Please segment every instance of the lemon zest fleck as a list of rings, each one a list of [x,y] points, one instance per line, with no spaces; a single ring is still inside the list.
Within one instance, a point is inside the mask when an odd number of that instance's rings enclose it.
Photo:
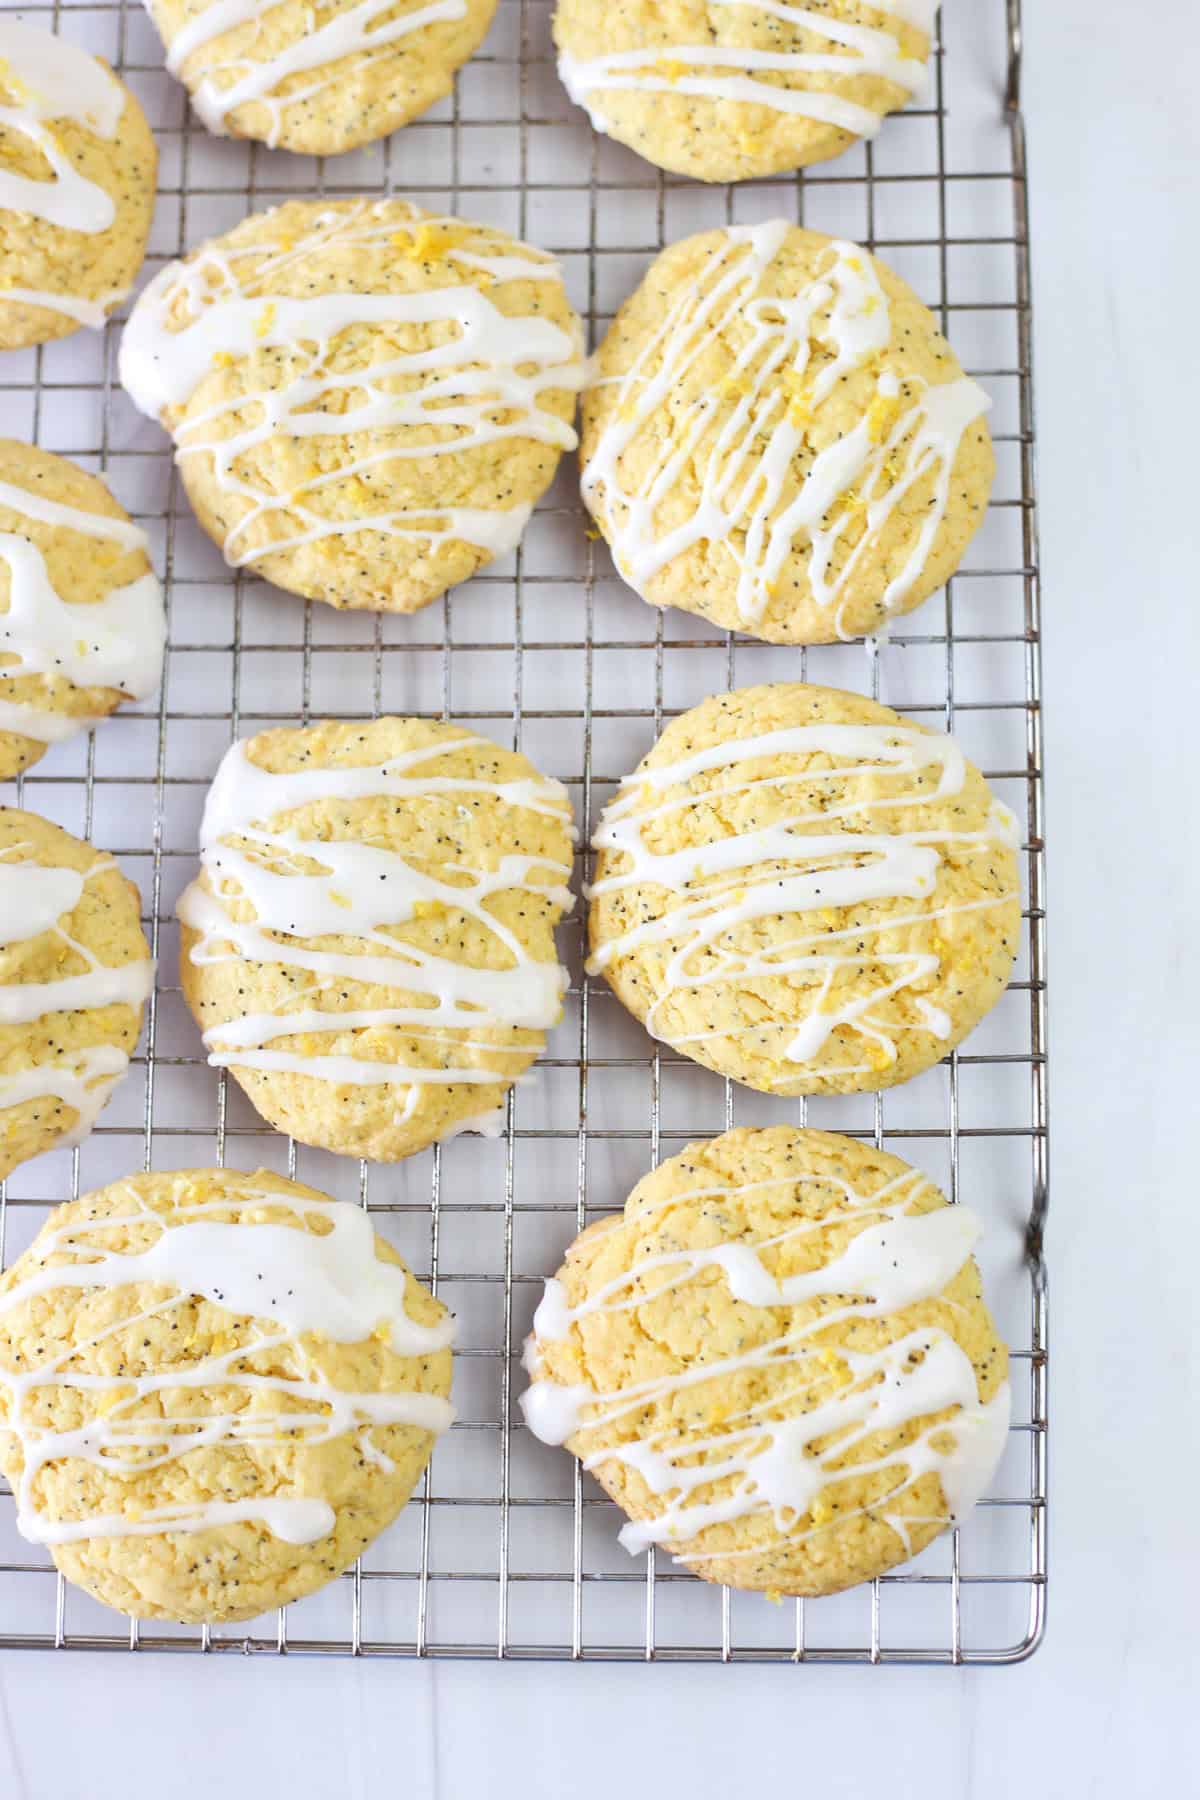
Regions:
[[[415,234],[408,230],[401,230],[393,234],[390,242],[404,255],[419,261],[441,261],[453,250],[466,241],[470,234],[469,228],[436,221],[419,224]]]
[[[894,423],[900,407],[900,399],[894,396],[877,395],[872,401],[867,413],[868,433],[872,443],[878,444],[884,441]]]

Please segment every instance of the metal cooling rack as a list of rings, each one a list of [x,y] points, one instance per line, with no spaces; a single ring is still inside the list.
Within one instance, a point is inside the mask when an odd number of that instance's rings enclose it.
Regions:
[[[15,1532],[10,1499],[0,1499],[0,1647],[673,1660],[1000,1663],[1028,1656],[1043,1633],[1046,1573],[1046,1291],[1040,1244],[1047,1191],[1039,615],[1025,146],[1020,107],[1020,0],[960,0],[947,8],[933,63],[931,102],[888,119],[878,139],[802,176],[713,189],[664,176],[591,130],[556,82],[548,0],[503,0],[484,50],[460,73],[455,96],[381,146],[326,162],[211,138],[193,122],[136,0],[65,1],[20,9],[110,59],[141,96],[160,146],[160,196],[147,269],[285,196],[395,192],[502,226],[557,252],[593,343],[663,243],[711,225],[783,214],[877,248],[935,309],[965,364],[991,391],[999,474],[988,518],[955,580],[877,645],[781,650],[722,634],[680,612],[650,612],[616,578],[603,547],[587,539],[569,458],[516,554],[410,620],[333,613],[228,572],[190,516],[162,433],[135,414],[114,380],[118,329],[0,358],[0,429],[99,467],[152,536],[170,600],[169,656],[158,701],[109,721],[93,737],[59,745],[17,787],[16,800],[115,851],[140,888],[161,974],[141,1053],[87,1143],[19,1168],[0,1197],[0,1258],[21,1252],[54,1202],[142,1167],[264,1164],[361,1203],[462,1319],[454,1396],[460,1413],[412,1504],[351,1574],[282,1614],[227,1630],[129,1624],[68,1586]],[[1026,913],[1018,978],[960,1055],[887,1094],[784,1104],[736,1087],[655,1047],[603,986],[582,979],[578,917],[564,933],[575,975],[566,1013],[532,1079],[513,1095],[503,1140],[459,1139],[398,1166],[363,1166],[290,1144],[264,1127],[236,1088],[207,1067],[178,990],[174,900],[191,873],[204,790],[229,740],[272,721],[412,711],[480,725],[570,784],[585,842],[599,807],[672,715],[722,687],[797,676],[865,690],[956,734],[1025,823]],[[704,1585],[658,1556],[635,1562],[616,1546],[617,1514],[566,1455],[533,1442],[518,1421],[519,1349],[544,1278],[583,1222],[620,1205],[634,1180],[696,1135],[787,1118],[851,1132],[898,1150],[985,1217],[984,1279],[1014,1353],[1015,1426],[990,1499],[902,1571],[830,1600],[781,1604]]]

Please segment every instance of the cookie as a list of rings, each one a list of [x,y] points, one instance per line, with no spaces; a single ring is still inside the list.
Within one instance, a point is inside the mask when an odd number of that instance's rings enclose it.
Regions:
[[[159,684],[165,638],[164,597],[148,558],[146,533],[134,526],[102,480],[60,457],[15,440],[0,438],[0,781],[37,762],[49,745],[96,724],[126,699],[147,699]]]
[[[625,0],[617,7],[591,0],[559,0],[554,27],[560,77],[574,102],[585,108],[595,129],[627,145],[662,169],[709,182],[730,182],[789,171],[836,156],[858,140],[873,138],[886,116],[925,91],[936,0],[814,0],[805,6],[773,0]]]
[[[862,248],[778,221],[707,232],[667,248],[619,312],[598,353],[583,407],[583,494],[625,580],[651,604],[679,606],[724,627],[775,643],[823,643],[878,632],[894,616],[911,610],[952,576],[985,512],[994,470],[983,389],[966,377],[928,310],[893,272]]]
[[[106,65],[70,42],[9,15],[0,19],[0,350],[25,347],[68,335],[84,325],[99,328],[129,291],[144,259],[154,204],[158,153],[140,105]]]
[[[396,1161],[463,1129],[497,1131],[507,1090],[543,1048],[545,1031],[559,1019],[567,978],[554,953],[554,926],[570,905],[573,829],[566,789],[540,776],[524,757],[455,726],[414,718],[272,730],[235,744],[222,761],[206,803],[201,836],[201,873],[180,898],[183,990],[214,1066],[227,1067],[269,1123],[307,1144],[380,1161]]]
[[[121,340],[120,378],[136,404],[172,432],[185,488],[200,521],[234,567],[249,566],[284,589],[337,606],[409,613],[516,545],[563,452],[577,443],[571,421],[583,376],[582,329],[567,300],[557,262],[495,230],[421,212],[404,201],[291,202],[261,214],[160,272],[141,294]]]
[[[590,973],[600,973],[653,1036],[707,1067],[761,1091],[781,1095],[877,1090],[908,1080],[958,1045],[1005,990],[1021,932],[1015,821],[953,740],[858,695],[804,684],[777,684],[717,695],[672,722],[605,809],[592,842],[598,858],[590,891]]]
[[[167,68],[187,85],[196,111],[209,130],[313,155],[334,155],[383,137],[422,113],[451,91],[456,70],[477,50],[491,23],[498,0],[322,0],[315,8],[299,0],[148,0],[148,8],[167,49]]]
[[[127,1066],[140,1030],[143,1007],[153,987],[154,966],[140,923],[140,896],[111,858],[33,813],[0,807],[0,1179],[24,1161],[54,1146],[78,1143],[87,1135]]]
[[[61,1573],[99,1600],[135,1616],[201,1623],[243,1620],[310,1593],[346,1569],[402,1509],[429,1460],[436,1435],[449,1425],[453,1321],[373,1228],[364,1210],[270,1173],[205,1169],[135,1175],[54,1209],[32,1245],[0,1279],[0,1461],[17,1497],[17,1525],[26,1539],[48,1546]]]
[[[973,1251],[981,1226],[965,1206],[950,1207],[926,1176],[883,1150],[835,1134],[780,1127],[736,1130],[683,1150],[637,1184],[621,1215],[600,1220],[579,1235],[538,1308],[525,1357],[534,1381],[521,1400],[527,1424],[546,1443],[565,1443],[629,1517],[620,1540],[632,1554],[659,1545],[705,1580],[780,1594],[818,1596],[872,1579],[919,1552],[948,1525],[961,1523],[990,1481],[1005,1445],[1010,1409],[1006,1351],[985,1304]]]

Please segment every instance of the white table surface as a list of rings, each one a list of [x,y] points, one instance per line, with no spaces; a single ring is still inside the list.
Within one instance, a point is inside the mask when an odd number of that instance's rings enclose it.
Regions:
[[[1185,1791],[1196,1770],[1179,1743],[1199,1691],[1192,1609],[1200,1597],[1195,1509],[1200,1460],[1194,1441],[1200,1215],[1188,1145],[1200,1033],[1200,967],[1191,948],[1200,859],[1188,722],[1200,711],[1196,422],[1200,412],[1197,342],[1200,11],[1191,0],[1141,0],[1136,34],[1104,29],[1095,0],[1026,0],[1037,342],[1046,657],[1051,989],[1053,1387],[1050,1625],[1047,1644],[1029,1663],[1011,1670],[424,1665],[13,1655],[0,1656],[0,1793],[8,1800],[100,1800],[264,1791],[297,1799],[458,1796],[718,1795],[769,1777],[827,1800],[869,1794],[875,1781],[925,1800],[1093,1800]]]

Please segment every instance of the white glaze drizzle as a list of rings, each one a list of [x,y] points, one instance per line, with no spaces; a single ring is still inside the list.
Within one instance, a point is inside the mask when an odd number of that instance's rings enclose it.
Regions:
[[[981,1227],[962,1206],[914,1214],[911,1206],[934,1189],[918,1171],[908,1171],[867,1195],[837,1177],[819,1177],[839,1195],[838,1207],[823,1220],[805,1218],[769,1237],[646,1255],[572,1309],[560,1280],[549,1280],[525,1352],[532,1383],[519,1402],[531,1432],[555,1445],[575,1436],[585,1470],[616,1460],[635,1470],[664,1505],[655,1519],[626,1523],[619,1540],[632,1554],[659,1543],[693,1565],[712,1556],[685,1546],[708,1527],[768,1512],[777,1531],[798,1543],[830,1527],[821,1520],[799,1530],[825,1486],[881,1470],[896,1478],[873,1508],[911,1549],[906,1522],[895,1502],[928,1472],[937,1473],[952,1521],[960,1523],[987,1486],[1003,1448],[1011,1409],[1008,1383],[981,1403],[973,1364],[948,1331],[925,1325],[870,1354],[836,1346],[844,1377],[834,1393],[806,1412],[787,1413],[787,1401],[828,1371],[828,1353],[814,1340],[834,1322],[884,1317],[941,1294],[971,1254]],[[818,1312],[747,1352],[694,1363],[680,1372],[599,1393],[586,1383],[561,1385],[547,1374],[542,1346],[565,1339],[589,1318],[635,1309],[674,1292],[716,1266],[734,1299],[748,1306],[781,1309],[823,1302]],[[767,1402],[732,1416],[711,1436],[689,1437],[662,1426],[653,1435],[602,1447],[590,1437],[632,1412],[669,1402],[676,1393],[751,1368],[795,1367],[795,1383],[773,1387]],[[822,1230],[837,1216],[864,1219],[864,1229],[822,1267],[779,1280],[762,1253]],[[842,1470],[837,1466],[864,1439],[958,1407],[951,1421],[923,1429],[910,1445]],[[668,1196],[661,1204],[679,1206],[738,1190],[719,1186]],[[794,1189],[795,1177],[782,1177],[752,1186]],[[842,1508],[836,1518],[839,1525],[867,1510]],[[734,1484],[726,1496],[705,1493],[726,1480]]]
[[[106,323],[111,308],[124,298],[126,289],[110,290],[94,301],[47,291],[13,286],[0,288],[0,307],[10,303],[30,305],[61,314],[72,319],[76,324],[94,329],[102,329]]]
[[[436,771],[441,759],[472,748],[494,749],[487,739],[465,736],[434,741],[379,763],[270,774],[250,761],[244,743],[234,744],[221,763],[206,804],[201,831],[201,863],[215,892],[193,882],[179,901],[179,919],[199,934],[190,956],[197,966],[239,959],[284,965],[312,976],[284,1011],[245,1016],[204,1032],[210,1065],[298,1073],[340,1084],[393,1086],[398,1122],[411,1118],[426,1087],[509,1084],[504,1065],[520,1045],[482,1044],[471,1032],[516,1028],[543,1031],[558,1020],[567,977],[558,962],[538,962],[490,908],[496,895],[519,888],[567,911],[570,866],[545,855],[503,855],[495,869],[447,869],[470,883],[448,880],[409,863],[399,851],[360,841],[309,837],[275,820],[313,802],[384,795],[414,804],[436,795],[486,794],[504,808],[527,809],[570,826],[570,803],[560,782],[537,777],[491,782]],[[503,947],[511,961],[504,969],[479,969],[398,941],[390,929],[412,920],[418,907],[431,903],[464,912]],[[404,1026],[406,1038],[439,1041],[446,1057],[441,1066],[425,1067],[345,1054],[309,1054],[271,1048],[274,1039],[302,1034],[341,1034]],[[389,987],[398,1003],[340,1013],[305,1004],[341,980]],[[320,862],[322,874],[287,874],[263,867],[263,860],[292,864],[300,857]],[[354,937],[354,951],[314,950],[306,941],[333,935]],[[247,923],[229,918],[227,897],[251,902],[256,917]],[[468,1121],[469,1128],[495,1131],[495,1105]],[[491,1060],[469,1064],[455,1059],[461,1052],[480,1052]]]
[[[942,959],[933,952],[875,950],[871,940],[909,923],[1010,904],[1014,894],[928,907],[946,853],[1015,847],[1017,826],[1009,809],[994,801],[985,830],[952,831],[933,823],[927,831],[888,831],[889,810],[934,805],[962,791],[966,762],[952,737],[902,726],[813,723],[724,741],[672,763],[636,770],[602,814],[592,848],[625,859],[624,866],[591,885],[589,899],[646,885],[664,888],[672,900],[661,912],[600,944],[587,964],[594,974],[648,943],[674,946],[644,1022],[652,1035],[660,1035],[656,1015],[673,995],[762,979],[789,980],[794,994],[801,982],[812,992],[808,1013],[799,1025],[780,1026],[785,1059],[805,1066],[797,1092],[824,1074],[812,1065],[837,1027],[848,1027],[888,1065],[896,1061],[896,1038],[901,1029],[950,1036],[950,1020],[937,1007],[911,995],[916,1020],[881,1019],[878,1008],[939,974]],[[784,791],[870,773],[913,780],[894,796],[850,801],[840,808],[797,810],[764,827],[708,836],[670,854],[655,854],[643,837],[646,826],[668,815],[698,814],[718,796],[736,796],[758,787]],[[810,932],[799,922],[795,936],[770,950],[736,949],[731,936],[745,922],[860,906],[878,900],[913,900],[911,913]],[[803,758],[827,753],[834,766],[741,776],[740,765],[762,758]],[[763,1035],[761,1022],[665,1039],[681,1049],[704,1038]],[[865,990],[836,1005],[836,981],[843,971],[878,973]],[[880,814],[878,830],[838,829],[842,818],[864,822]],[[724,777],[716,786],[687,789],[694,777],[717,771]],[[938,770],[936,788],[917,786],[922,770]],[[773,1092],[794,1091],[785,1079]]]
[[[52,1060],[10,1072],[0,1073],[0,1112],[33,1101],[55,1099],[76,1111],[76,1125],[55,1139],[55,1148],[70,1147],[82,1142],[91,1131],[113,1088],[128,1068],[128,1055],[117,1046],[101,1044],[61,1054]]]
[[[118,82],[96,59],[69,42],[12,18],[0,21],[0,87],[17,85],[17,104],[0,99],[0,126],[17,132],[33,144],[50,165],[53,180],[34,179],[0,167],[0,208],[36,217],[52,225],[92,235],[108,230],[115,220],[115,204],[105,189],[81,174],[46,122],[67,118],[106,140],[115,138],[126,97]],[[13,298],[16,290],[4,289],[0,298]],[[36,304],[51,303],[39,297]]]
[[[121,339],[119,376],[137,407],[152,418],[186,403],[219,356],[247,359],[259,348],[285,347],[305,357],[301,373],[278,389],[263,385],[175,427],[178,457],[211,456],[218,488],[245,501],[247,509],[222,546],[227,562],[236,567],[300,545],[367,531],[426,543],[465,542],[495,558],[516,547],[532,510],[525,504],[493,509],[433,504],[427,509],[358,510],[349,518],[329,518],[304,503],[304,495],[358,476],[376,464],[452,456],[482,444],[528,439],[569,450],[578,443],[573,427],[540,403],[548,390],[577,392],[585,379],[581,337],[536,314],[505,315],[481,289],[465,282],[413,294],[341,292],[307,299],[244,293],[237,270],[238,257],[263,258],[253,274],[256,286],[268,286],[272,274],[336,247],[364,248],[393,238],[406,228],[394,217],[380,225],[380,208],[364,203],[347,214],[322,213],[309,234],[288,247],[255,245],[236,253],[207,244],[189,262],[168,264],[143,290]],[[342,435],[427,429],[432,424],[441,434],[435,443],[393,442],[314,475],[290,496],[258,487],[238,477],[237,458],[273,436],[334,440]],[[434,349],[400,354],[366,369],[335,371],[328,367],[328,351],[339,333],[356,324],[453,324],[455,337]],[[445,256],[496,281],[561,279],[556,261],[522,245],[517,256],[472,253],[450,243]],[[244,547],[238,542],[263,518],[279,523],[278,535],[263,545]],[[226,437],[210,436],[212,426],[245,409],[257,420]],[[409,220],[413,231],[461,231],[454,219]],[[321,411],[322,402],[340,394],[361,396],[347,411]],[[387,381],[421,376],[420,386],[403,393],[388,392]],[[189,322],[174,332],[166,323],[182,300]]]
[[[736,602],[742,623],[751,630],[761,621],[793,552],[807,544],[811,593],[842,637],[845,590],[906,493],[932,470],[935,488],[909,556],[880,596],[884,611],[899,609],[922,575],[945,514],[952,470],[964,432],[991,404],[983,390],[966,376],[933,387],[884,366],[875,376],[875,398],[855,427],[817,453],[796,493],[784,498],[809,423],[836,392],[843,377],[886,355],[892,334],[889,305],[868,252],[844,240],[829,243],[830,266],[791,299],[763,295],[763,280],[794,227],[779,219],[752,227],[728,227],[698,276],[684,286],[626,374],[612,379],[616,402],[582,475],[583,498],[603,524],[621,574],[646,599],[651,580],[678,556],[707,540],[737,564]],[[710,345],[749,326],[726,382],[701,392],[684,408],[675,398]],[[636,488],[625,487],[621,460],[643,433],[656,445]],[[696,504],[682,519],[675,503],[684,478],[701,482]],[[833,563],[850,528],[861,518],[863,530],[837,570]],[[660,433],[655,422],[670,401],[676,414],[673,433]],[[811,373],[814,339],[828,355]]]
[[[42,865],[25,858],[30,846],[15,844],[0,852],[0,970],[10,949],[51,931],[66,950],[86,961],[86,970],[45,982],[0,979],[0,1027],[34,1024],[51,1015],[116,1005],[142,1008],[153,987],[154,961],[143,956],[115,966],[105,965],[71,935],[65,922],[80,900],[87,882],[114,866],[111,858],[101,856],[86,870]],[[0,1074],[0,1111],[38,1099],[57,1098],[77,1112],[76,1124],[55,1142],[69,1146],[85,1138],[128,1065],[128,1054],[116,1045],[97,1045],[62,1053],[26,1068]]]
[[[161,587],[151,571],[112,590],[96,603],[68,602],[54,588],[41,550],[24,535],[0,530],[0,561],[8,570],[7,612],[0,612],[0,654],[17,658],[0,664],[0,688],[11,678],[33,674],[59,676],[78,687],[110,687],[135,700],[148,697],[158,685],[165,639],[165,620]],[[56,502],[11,483],[0,481],[0,509],[129,549],[147,548],[146,534],[132,523]],[[91,718],[66,715],[28,699],[0,699],[0,726],[44,742],[56,742],[98,722]]]
[[[709,0],[709,5],[775,17],[800,30],[819,34],[832,48],[820,51],[774,51],[725,43],[649,45],[582,60],[561,51],[558,61],[559,76],[573,101],[584,108],[596,130],[608,130],[602,103],[605,92],[678,93],[701,99],[762,106],[779,113],[807,117],[868,139],[876,135],[884,115],[839,93],[806,88],[804,81],[809,75],[884,79],[914,95],[924,90],[927,74],[925,62],[903,55],[895,29],[850,23],[782,0]],[[891,0],[881,8],[895,21],[916,24],[928,33],[937,0]],[[761,79],[764,74],[795,78],[779,83]]]
[[[178,1463],[199,1451],[288,1442],[298,1437],[311,1446],[353,1432],[367,1460],[390,1466],[368,1435],[374,1426],[409,1425],[438,1434],[453,1421],[449,1403],[432,1394],[364,1392],[334,1387],[313,1362],[302,1339],[310,1332],[349,1345],[380,1334],[397,1356],[428,1356],[452,1344],[454,1321],[422,1326],[406,1311],[404,1271],[378,1258],[368,1214],[351,1204],[269,1189],[215,1192],[164,1217],[144,1205],[130,1186],[127,1209],[116,1215],[70,1223],[52,1233],[45,1252],[66,1251],[74,1260],[38,1268],[0,1296],[0,1317],[43,1294],[69,1289],[114,1292],[140,1282],[170,1287],[173,1295],[119,1320],[76,1349],[85,1349],[142,1320],[166,1316],[191,1297],[261,1321],[257,1335],[239,1347],[139,1376],[77,1373],[71,1347],[20,1370],[0,1368],[0,1388],[10,1396],[4,1427],[16,1435],[24,1461],[16,1492],[19,1530],[29,1541],[52,1544],[95,1538],[197,1531],[241,1521],[258,1521],[286,1542],[303,1544],[327,1535],[336,1521],[325,1499],[283,1492],[55,1522],[38,1506],[34,1488],[41,1469],[64,1459],[86,1463],[115,1479]],[[56,1431],[33,1421],[29,1402],[43,1389],[77,1391],[87,1416],[79,1426]],[[172,1397],[219,1387],[237,1390],[241,1405],[200,1414],[172,1410]],[[209,1209],[241,1213],[266,1205],[299,1216],[301,1228],[264,1220],[227,1221],[204,1216]],[[158,1228],[147,1249],[123,1251],[104,1247],[107,1234],[132,1224]],[[296,1367],[286,1379],[252,1372],[238,1365],[272,1350],[290,1354]],[[162,1416],[138,1421],[130,1413],[146,1397],[157,1397]],[[306,1228],[310,1220],[329,1224],[321,1235]]]
[[[32,861],[13,861],[7,849],[0,856],[0,946],[7,948],[15,944],[27,942],[56,927],[60,917],[74,910],[82,896],[85,879],[84,873],[73,868],[41,865]]]
[[[308,85],[281,96],[276,90],[295,75],[324,70],[341,59],[364,51],[374,57],[389,45],[440,23],[458,22],[467,17],[467,0],[429,0],[381,24],[375,23],[396,7],[398,0],[362,0],[345,5],[319,27],[311,28],[274,55],[261,60],[244,54],[213,65],[192,93],[193,105],[209,131],[224,135],[229,112],[246,103],[260,102],[268,108],[272,124],[265,141],[272,146],[278,143],[285,109],[335,85],[336,77],[327,74]],[[179,76],[188,58],[220,36],[250,22],[262,20],[281,6],[284,0],[217,0],[180,27],[171,39],[166,60],[169,71]],[[222,82],[212,80],[213,75],[230,77]]]
[[[27,704],[0,699],[0,731],[31,737],[44,744],[62,741],[101,722],[100,718],[80,717],[62,713],[36,713]]]

